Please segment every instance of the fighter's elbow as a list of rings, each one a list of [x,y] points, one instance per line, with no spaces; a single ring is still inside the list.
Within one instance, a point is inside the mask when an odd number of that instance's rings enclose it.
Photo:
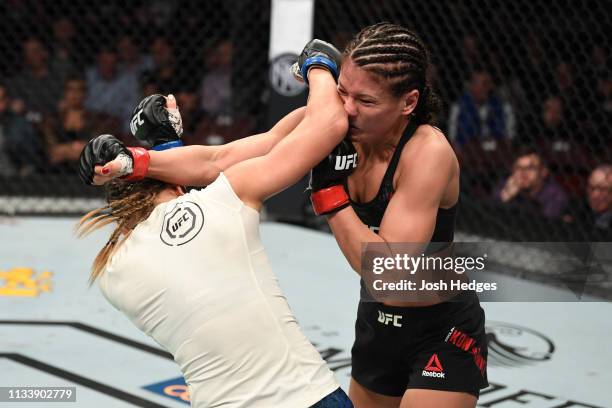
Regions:
[[[335,136],[345,136],[348,131],[348,127],[349,127],[347,115],[343,111],[342,113],[334,114],[332,119],[330,120],[329,131]]]
[[[336,135],[340,134],[344,135],[348,130],[349,125],[348,122],[348,117],[342,105],[338,105],[331,103],[325,111],[312,111],[306,110],[304,120],[318,127],[324,127],[328,132]]]
[[[219,175],[223,170],[223,169],[213,164],[209,163],[204,163],[197,168],[194,168],[194,172],[188,178],[184,184],[199,187],[208,185],[212,183]]]

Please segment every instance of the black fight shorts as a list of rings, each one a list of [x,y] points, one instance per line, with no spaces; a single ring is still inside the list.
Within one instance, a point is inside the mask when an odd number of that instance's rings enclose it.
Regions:
[[[389,396],[403,396],[407,389],[427,389],[470,393],[478,398],[480,390],[488,386],[486,367],[487,349],[484,312],[475,293],[466,290],[448,302],[426,307],[395,307],[376,302],[363,301],[359,304],[355,330],[356,334],[352,352],[352,378],[370,391]]]

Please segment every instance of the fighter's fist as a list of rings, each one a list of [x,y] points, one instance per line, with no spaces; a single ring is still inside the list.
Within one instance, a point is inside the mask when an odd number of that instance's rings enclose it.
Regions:
[[[349,205],[349,198],[343,186],[344,181],[353,171],[357,166],[357,152],[349,139],[345,138],[342,142],[339,143],[329,155],[312,169],[310,176],[311,200],[315,213],[318,215],[328,214],[339,210]]]
[[[78,171],[80,177],[85,184],[93,184],[94,170],[94,166],[104,164],[114,159],[121,153],[130,155],[123,143],[114,136],[109,134],[103,134],[89,141],[85,146],[81,152],[79,160],[79,167]]]
[[[302,80],[308,83],[308,77],[307,79],[308,70],[314,66],[322,67],[330,71],[330,72],[337,81],[340,69],[342,57],[340,51],[331,44],[321,40],[313,39],[305,46],[296,63],[292,66],[291,70],[298,80]]]
[[[142,179],[145,175],[149,164],[149,153],[144,149],[139,147],[135,148],[128,148],[119,140],[115,136],[108,134],[103,134],[89,141],[82,150],[79,160],[79,175],[83,182],[87,184],[103,184],[113,178],[120,177],[124,177],[128,180],[135,181]]]
[[[134,110],[132,116],[130,123],[130,127],[131,133],[148,147],[161,150],[165,148],[181,146],[180,138],[183,132],[182,121],[174,96],[170,94],[167,98],[159,94],[154,94],[143,99]]]
[[[357,154],[353,145],[349,139],[345,138],[333,149],[331,153],[312,169],[310,183],[310,187],[313,191],[317,191],[335,184],[342,184],[345,178],[349,176],[357,165]]]

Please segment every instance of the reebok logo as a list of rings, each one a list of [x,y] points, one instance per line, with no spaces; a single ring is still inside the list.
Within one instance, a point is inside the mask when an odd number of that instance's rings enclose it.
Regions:
[[[395,315],[378,311],[378,322],[382,323],[383,324],[388,325],[391,323],[396,327],[402,327],[401,321],[402,317],[401,315]]]
[[[429,360],[422,372],[422,376],[428,377],[445,378],[445,374],[443,370],[442,366],[436,353],[434,353]]]
[[[342,156],[336,156],[335,169],[336,170],[343,170],[351,168],[356,168],[357,166],[357,153],[354,153],[354,154]]]

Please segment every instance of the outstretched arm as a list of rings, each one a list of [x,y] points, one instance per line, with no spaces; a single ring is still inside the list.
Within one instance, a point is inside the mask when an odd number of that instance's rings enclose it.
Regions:
[[[309,70],[308,77],[310,88],[309,97],[304,118],[296,128],[273,148],[268,154],[236,164],[227,170],[225,174],[237,195],[249,206],[259,209],[264,200],[298,181],[302,177],[313,167],[327,156],[338,143],[345,137],[348,126],[348,120],[341,99],[337,93],[335,79],[327,70],[316,67]]]
[[[189,146],[162,151],[150,151],[150,162],[147,177],[158,179],[172,184],[197,186],[209,184],[217,178],[220,172],[239,162],[268,153],[275,145],[292,131],[304,117],[305,108],[299,108],[288,114],[267,132],[251,136],[220,146]]]
[[[262,200],[292,184],[332,150],[347,130],[347,118],[336,90],[335,80],[339,72],[341,53],[332,45],[319,40],[312,40],[305,47],[297,61],[301,76],[307,83],[310,78],[309,71],[313,68],[314,83],[310,92],[308,105],[302,122],[299,111],[287,116],[266,136],[256,138],[258,147],[246,141],[229,147],[195,148],[184,154],[185,148],[162,152],[149,152],[142,148],[127,148],[112,135],[102,135],[88,143],[81,155],[79,174],[86,183],[102,184],[115,176],[126,175],[128,180],[136,181],[146,177],[154,177],[174,184],[191,185],[205,185],[215,179],[220,171],[242,160],[265,153],[288,132],[293,136],[290,144],[280,142],[263,160],[250,159],[242,174],[251,181],[258,179],[262,182],[259,186],[242,183],[241,177],[236,177],[235,181],[247,200],[259,207]],[[162,95],[152,95],[141,102],[131,122],[132,134],[152,145],[156,145],[159,140],[170,143],[178,139],[182,131],[181,119],[177,112],[175,99],[170,96],[164,101]],[[299,153],[296,157],[293,148],[299,149]],[[175,166],[172,171],[167,171],[169,166]],[[107,163],[102,166],[93,166],[100,163]],[[149,169],[152,159],[154,168]],[[109,163],[108,158],[115,158]]]
[[[225,145],[217,146],[187,146],[161,151],[149,151],[150,160],[146,174],[146,177],[158,179],[170,183],[179,185],[202,186],[209,184],[217,178],[220,172],[241,161],[266,154],[281,140],[295,128],[304,116],[305,108],[301,107],[291,112],[282,119],[271,129],[267,132],[247,137]],[[122,163],[116,159],[104,165],[95,167],[94,184],[100,185],[105,183],[121,174]],[[168,107],[176,106],[173,98],[168,97]]]

